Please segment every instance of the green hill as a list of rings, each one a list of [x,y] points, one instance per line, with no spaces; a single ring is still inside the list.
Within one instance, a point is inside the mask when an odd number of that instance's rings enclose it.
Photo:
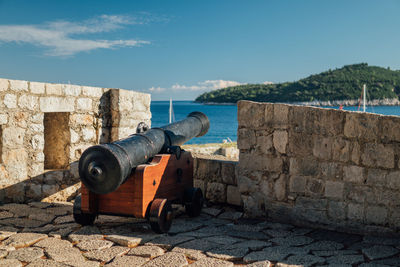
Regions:
[[[363,84],[367,84],[368,92],[367,96],[369,100],[391,98],[397,98],[400,93],[400,71],[396,71],[376,66],[369,66],[365,63],[344,66],[339,69],[325,71],[319,74],[313,75],[295,82],[289,82],[274,84],[248,84],[220,89],[205,93],[197,97],[195,101],[203,103],[209,102],[218,103],[235,103],[240,100],[251,100],[263,102],[305,102],[319,100],[319,101],[348,100],[358,99],[360,97]]]

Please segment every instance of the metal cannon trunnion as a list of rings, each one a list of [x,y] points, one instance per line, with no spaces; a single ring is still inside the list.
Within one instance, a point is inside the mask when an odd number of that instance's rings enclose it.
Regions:
[[[82,182],[81,193],[75,200],[73,212],[75,221],[82,225],[89,225],[93,223],[97,215],[101,214],[125,216],[133,216],[139,218],[146,218],[155,232],[166,233],[170,228],[173,216],[171,203],[179,203],[184,205],[188,215],[194,217],[200,214],[203,203],[203,195],[201,189],[193,187],[193,159],[190,152],[182,151],[179,146],[194,137],[198,137],[206,134],[209,128],[209,121],[206,115],[200,112],[192,112],[185,119],[159,128],[145,129],[147,127],[138,127],[138,133],[132,135],[127,138],[110,143],[93,146],[84,151],[79,162],[79,174]]]

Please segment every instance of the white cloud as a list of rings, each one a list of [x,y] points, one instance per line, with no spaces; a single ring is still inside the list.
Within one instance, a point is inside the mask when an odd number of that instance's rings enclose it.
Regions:
[[[235,81],[217,80],[205,80],[207,81],[199,82],[194,85],[190,85],[190,86],[178,84],[178,83],[172,86],[171,89],[177,91],[181,90],[198,91],[207,91],[219,89],[243,84]]]
[[[152,87],[148,90],[151,92],[162,92],[166,90],[165,88],[159,87]]]
[[[27,43],[48,48],[45,54],[52,56],[71,56],[77,53],[101,48],[106,49],[114,49],[120,47],[130,47],[139,46],[151,43],[147,41],[130,39],[126,40],[105,40],[79,39],[74,37],[75,35],[97,33],[104,33],[120,29],[133,24],[141,24],[142,22],[126,16],[110,15],[104,15],[81,22],[58,21],[50,22],[41,25],[0,25],[0,42],[6,42]]]

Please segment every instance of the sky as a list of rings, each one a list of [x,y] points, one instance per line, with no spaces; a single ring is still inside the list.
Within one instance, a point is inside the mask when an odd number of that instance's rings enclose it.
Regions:
[[[192,100],[204,92],[238,84],[294,81],[316,73],[350,64],[365,62],[371,65],[400,69],[400,0],[338,0],[332,1],[310,0],[299,1],[291,0],[262,1],[224,0],[168,0],[126,1],[120,0],[106,1],[0,0],[0,77],[4,78],[43,82],[66,83],[141,91],[152,94],[152,100]]]

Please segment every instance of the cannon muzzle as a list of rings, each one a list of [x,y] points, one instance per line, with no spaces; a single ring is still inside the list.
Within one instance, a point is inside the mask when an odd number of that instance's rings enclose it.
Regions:
[[[115,191],[130,175],[133,169],[139,165],[147,162],[157,154],[167,152],[168,147],[181,145],[191,139],[206,134],[209,128],[209,121],[206,115],[200,112],[192,112],[183,120],[157,128],[153,128],[142,133],[133,134],[126,138],[110,143],[92,146],[85,150],[80,159],[79,164],[79,173],[82,183],[91,191],[98,194],[106,194]]]

